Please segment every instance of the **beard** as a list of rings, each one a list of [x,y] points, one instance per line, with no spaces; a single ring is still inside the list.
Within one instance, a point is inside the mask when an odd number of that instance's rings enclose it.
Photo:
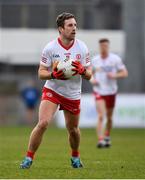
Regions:
[[[74,40],[75,38],[75,34],[71,34],[64,37],[70,41]]]

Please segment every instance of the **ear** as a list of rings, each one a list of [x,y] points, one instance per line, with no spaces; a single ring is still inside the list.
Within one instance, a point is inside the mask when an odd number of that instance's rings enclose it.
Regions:
[[[61,33],[63,30],[63,28],[62,27],[58,27],[58,31]]]

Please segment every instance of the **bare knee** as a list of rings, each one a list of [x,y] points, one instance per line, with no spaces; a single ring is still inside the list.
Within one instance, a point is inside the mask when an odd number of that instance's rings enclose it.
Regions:
[[[80,134],[79,128],[78,127],[75,127],[71,128],[67,128],[68,130],[69,135],[71,136],[75,136],[79,134]]]
[[[107,118],[107,121],[111,123],[112,122],[113,110],[114,109],[109,110],[111,109],[108,109],[106,114]]]
[[[98,114],[98,120],[102,122],[103,120],[103,114]]]
[[[112,117],[108,117],[107,120],[108,123],[112,123]]]
[[[48,121],[43,119],[42,121],[42,119],[38,122],[37,126],[39,129],[43,131],[47,129],[48,125]]]
[[[107,121],[110,123],[112,123],[112,114],[111,116],[108,112],[107,115]]]

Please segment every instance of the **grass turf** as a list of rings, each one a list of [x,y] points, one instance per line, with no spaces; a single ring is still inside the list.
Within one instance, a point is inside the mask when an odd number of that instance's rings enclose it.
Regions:
[[[108,149],[96,149],[96,137],[94,129],[81,129],[81,158],[84,164],[84,168],[80,169],[73,169],[70,165],[70,151],[67,140],[67,133],[65,129],[49,128],[45,135],[42,143],[36,155],[36,157],[32,166],[30,169],[19,169],[19,165],[25,154],[25,150],[27,149],[27,144],[31,128],[23,127],[0,127],[0,178],[16,178],[20,179],[25,178],[34,178],[32,179],[41,178],[45,179],[52,178],[64,178],[68,179],[75,178],[89,178],[87,179],[96,178],[108,178],[106,179],[115,178],[131,178],[129,179],[138,178],[145,178],[145,129],[114,129],[112,132],[112,140],[113,146]]]

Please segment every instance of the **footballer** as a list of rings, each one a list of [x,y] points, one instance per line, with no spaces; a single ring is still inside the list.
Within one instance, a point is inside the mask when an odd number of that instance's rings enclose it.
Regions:
[[[97,132],[98,140],[97,147],[100,148],[105,147],[109,147],[111,144],[111,140],[110,135],[112,127],[112,118],[115,105],[115,102],[118,88],[117,84],[117,80],[121,78],[124,78],[128,76],[128,72],[127,69],[122,61],[122,59],[116,54],[110,52],[109,49],[110,42],[108,38],[103,38],[99,40],[99,44],[100,54],[97,55],[92,59],[93,75],[90,81],[91,82],[93,86],[93,90],[96,101],[96,108],[98,117]],[[107,121],[105,129],[105,133],[103,130],[103,122],[105,115],[107,120]]]
[[[37,124],[33,130],[30,136],[28,147],[25,158],[20,165],[21,169],[30,168],[34,160],[34,156],[42,141],[43,136],[49,124],[58,108],[64,112],[66,127],[68,132],[70,148],[71,148],[71,166],[74,168],[79,168],[84,167],[80,159],[80,153],[79,149],[80,141],[79,119],[80,115],[80,108],[81,88],[82,78],[89,80],[91,77],[90,62],[88,49],[85,43],[75,38],[76,34],[77,26],[76,20],[74,15],[69,13],[64,12],[57,17],[56,21],[59,33],[59,37],[48,43],[45,47],[43,51],[38,73],[39,78],[46,81],[42,91],[42,99],[40,104],[39,113],[39,119]],[[71,59],[75,60],[72,63],[73,78],[68,79],[62,70],[57,70],[57,65],[59,61],[63,61],[66,59]]]

